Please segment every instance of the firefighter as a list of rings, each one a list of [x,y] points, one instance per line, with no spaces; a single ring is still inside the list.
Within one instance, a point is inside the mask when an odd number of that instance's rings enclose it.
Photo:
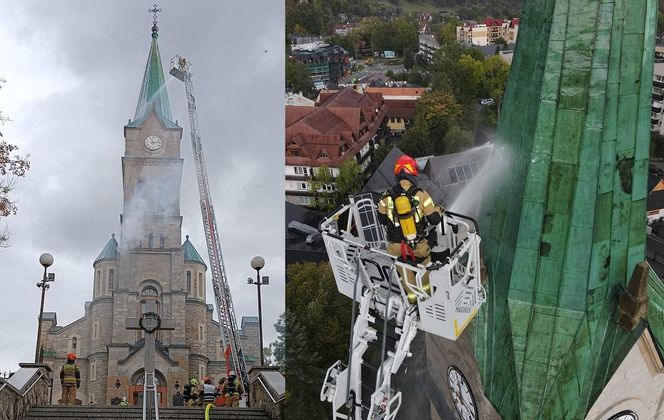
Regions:
[[[209,403],[210,404],[214,404],[215,398],[217,394],[215,387],[212,383],[212,377],[206,376],[203,381],[204,383],[200,393],[201,405],[205,406]]]
[[[389,190],[383,194],[378,203],[378,218],[386,227],[389,244],[387,252],[397,257],[401,261],[414,265],[418,264],[427,265],[431,260],[431,245],[427,232],[428,227],[439,224],[442,218],[443,207],[434,204],[433,200],[427,192],[417,186],[418,167],[416,162],[411,156],[403,155],[397,161],[394,168],[394,173],[397,183]],[[412,288],[415,284],[415,272],[399,267],[398,271],[402,280],[402,284],[410,302],[415,304],[416,298]],[[428,272],[425,272],[422,281],[425,292],[428,287]]]
[[[183,397],[185,405],[190,407],[197,404],[198,394],[198,388],[197,390],[198,381],[196,378],[192,378],[189,384],[184,385],[184,392]]]
[[[70,405],[74,405],[76,401],[76,394],[77,390],[80,386],[80,372],[79,367],[75,364],[76,356],[74,353],[67,353],[67,361],[60,370],[60,380],[62,387],[62,395],[61,404]]]
[[[215,405],[218,406],[225,406],[225,397],[224,392],[226,385],[227,381],[226,377],[223,377],[218,381],[218,385],[216,389],[217,394],[217,398],[215,400]]]
[[[241,382],[237,376],[236,376],[234,371],[230,371],[226,383],[224,392],[226,399],[226,407],[238,407],[240,395],[242,391],[242,386]]]

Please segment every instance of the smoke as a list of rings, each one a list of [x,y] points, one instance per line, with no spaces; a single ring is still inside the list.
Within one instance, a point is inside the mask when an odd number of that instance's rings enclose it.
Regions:
[[[180,180],[179,173],[166,166],[141,166],[135,179],[135,185],[126,186],[125,201],[123,214],[120,246],[125,249],[135,248],[160,247],[160,237],[164,236],[166,241],[171,245],[166,247],[176,246],[173,242],[174,238],[167,238],[168,233],[160,226],[164,224],[161,217],[180,217],[179,197],[180,187]],[[150,244],[150,235],[152,235],[152,244]],[[166,170],[166,175],[160,172]]]
[[[483,198],[495,190],[503,179],[509,174],[512,160],[511,154],[503,143],[486,145],[492,149],[490,156],[488,160],[481,169],[479,173],[472,180],[466,184],[461,192],[453,202],[448,206],[450,211],[470,216],[474,218],[478,217]]]

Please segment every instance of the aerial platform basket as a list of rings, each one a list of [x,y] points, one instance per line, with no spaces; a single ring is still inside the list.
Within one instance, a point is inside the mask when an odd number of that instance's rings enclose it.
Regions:
[[[455,341],[476,314],[486,295],[480,280],[480,255],[479,250],[480,238],[476,223],[471,219],[462,215],[448,212],[444,213],[442,223],[436,226],[438,245],[433,251],[447,250],[444,261],[431,263],[427,266],[409,264],[386,252],[388,244],[383,226],[377,220],[376,207],[370,194],[353,197],[351,203],[344,206],[322,223],[320,227],[339,292],[360,303],[362,290],[373,286],[378,291],[374,309],[379,313],[383,313],[388,296],[400,295],[405,309],[415,300],[419,315],[419,329]],[[395,271],[411,273],[407,277],[416,279],[407,291]],[[345,227],[341,228],[338,223],[345,220]],[[428,272],[429,286],[425,285]],[[359,291],[355,287],[357,279]]]
[[[384,228],[378,221],[376,207],[372,194],[351,197],[349,204],[341,208],[322,223],[320,227],[337,286],[341,293],[359,303],[352,327],[348,363],[337,362],[328,369],[320,394],[320,400],[332,402],[333,419],[368,419],[393,420],[402,404],[402,393],[390,382],[406,358],[412,356],[410,346],[419,329],[452,340],[456,340],[476,314],[486,295],[480,280],[479,232],[476,224],[471,218],[450,212],[443,214],[442,222],[435,227],[436,245],[432,251],[435,261],[426,265],[412,265],[386,252],[388,244]],[[377,317],[383,320],[380,365],[376,370],[375,386],[369,400],[363,398],[363,391],[368,385],[362,374],[365,354],[369,346],[379,340]],[[387,345],[388,319],[394,323],[394,343]]]

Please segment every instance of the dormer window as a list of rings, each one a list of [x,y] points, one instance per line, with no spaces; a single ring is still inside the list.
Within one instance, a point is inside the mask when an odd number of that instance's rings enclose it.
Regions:
[[[329,158],[329,156],[325,150],[322,150],[319,154],[317,158],[318,159],[325,158]]]

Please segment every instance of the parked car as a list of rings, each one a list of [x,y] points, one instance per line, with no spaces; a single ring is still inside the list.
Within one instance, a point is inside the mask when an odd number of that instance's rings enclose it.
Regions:
[[[480,99],[480,104],[483,106],[489,106],[494,104],[494,100],[491,98]]]

